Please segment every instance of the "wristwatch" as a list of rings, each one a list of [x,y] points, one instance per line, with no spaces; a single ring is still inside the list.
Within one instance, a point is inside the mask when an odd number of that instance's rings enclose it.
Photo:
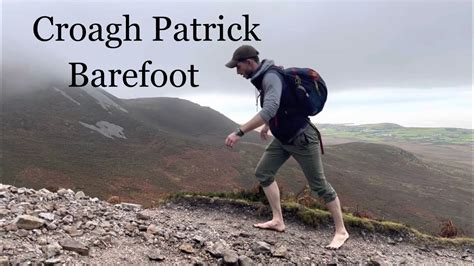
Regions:
[[[237,128],[235,132],[237,136],[242,137],[245,133],[239,128]]]

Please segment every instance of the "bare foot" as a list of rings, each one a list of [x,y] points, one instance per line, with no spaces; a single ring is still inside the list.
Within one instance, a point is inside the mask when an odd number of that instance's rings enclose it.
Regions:
[[[336,232],[333,239],[330,244],[325,247],[328,249],[339,249],[345,242],[349,237],[349,234],[345,231],[340,233]]]
[[[262,223],[254,224],[253,226],[257,228],[263,229],[272,230],[279,232],[284,232],[285,230],[285,226],[283,222],[284,221],[272,220],[264,223]]]

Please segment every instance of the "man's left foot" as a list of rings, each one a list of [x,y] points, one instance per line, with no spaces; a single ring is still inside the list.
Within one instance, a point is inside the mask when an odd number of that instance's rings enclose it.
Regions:
[[[346,231],[338,234],[337,231],[334,237],[330,244],[325,247],[328,249],[339,249],[345,242],[349,237],[349,235]]]
[[[262,229],[273,230],[279,232],[284,232],[285,230],[285,226],[283,222],[283,221],[276,220],[273,220],[263,223],[254,224],[253,226],[257,228]]]

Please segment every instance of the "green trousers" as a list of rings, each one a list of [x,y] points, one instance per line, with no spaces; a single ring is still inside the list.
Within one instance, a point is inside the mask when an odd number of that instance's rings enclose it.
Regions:
[[[267,147],[256,168],[255,174],[262,187],[268,186],[274,182],[277,171],[290,156],[294,157],[301,167],[308,181],[311,191],[319,197],[323,198],[326,203],[333,201],[337,196],[336,192],[326,180],[324,173],[321,157],[321,149],[315,125],[309,124],[303,133],[296,137],[290,146],[283,144],[275,138],[272,141]]]

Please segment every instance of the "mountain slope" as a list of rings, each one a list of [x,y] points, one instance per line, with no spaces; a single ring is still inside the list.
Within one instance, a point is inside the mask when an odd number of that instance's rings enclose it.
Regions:
[[[472,214],[467,211],[469,204],[472,204],[472,194],[470,177],[448,172],[440,171],[431,163],[420,160],[413,154],[402,149],[387,145],[367,143],[348,143],[329,147],[327,154],[324,158],[327,176],[336,187],[345,205],[367,210],[381,218],[398,220],[429,232],[438,232],[440,223],[450,218],[468,234],[472,234]]]
[[[227,133],[219,137],[212,130],[207,139],[218,139],[218,145],[196,140],[196,136],[174,133],[182,129],[162,126],[160,121],[144,123],[141,114],[121,100],[101,90],[49,88],[4,99],[2,107],[2,151],[3,155],[2,180],[11,184],[36,187],[48,185],[84,188],[89,193],[105,197],[112,194],[127,195],[140,201],[150,201],[165,193],[182,189],[212,189],[217,177],[226,182],[227,187],[238,187],[251,182],[252,177],[238,178],[241,174],[236,168],[239,156],[238,152],[228,152],[222,147],[225,138],[232,129],[228,131],[228,127],[217,131]],[[217,112],[209,110],[201,119],[206,120],[209,115],[220,116]],[[197,178],[200,182],[198,186],[195,182],[186,182]],[[227,125],[232,125],[232,121],[222,118]],[[221,160],[225,157],[229,157],[228,163]],[[242,168],[250,169],[250,165]],[[211,127],[214,123],[208,122]]]
[[[5,183],[36,188],[60,186],[83,190],[90,195],[106,198],[115,194],[127,200],[149,204],[168,193],[180,191],[228,191],[256,186],[254,169],[263,151],[265,143],[256,143],[257,134],[246,135],[238,145],[232,150],[223,146],[224,138],[237,125],[215,111],[183,100],[166,98],[122,100],[101,90],[64,89],[57,87],[3,99],[2,112],[1,181]],[[442,170],[408,152],[388,145],[364,143],[349,143],[335,146],[327,146],[323,158],[326,175],[341,197],[344,206],[372,211],[376,216],[405,222],[429,232],[437,232],[440,220],[451,219],[468,234],[472,234],[471,222],[473,216],[465,210],[465,206],[472,203],[472,193],[469,189],[471,177],[452,172]],[[285,192],[298,192],[305,186],[306,180],[295,161],[291,160],[280,169],[277,179]]]

